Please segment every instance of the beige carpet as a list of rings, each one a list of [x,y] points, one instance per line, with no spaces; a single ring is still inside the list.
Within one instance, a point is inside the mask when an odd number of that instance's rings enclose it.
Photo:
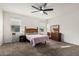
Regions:
[[[39,44],[35,47],[32,47],[30,43],[27,42],[23,43],[19,42],[13,43],[3,44],[5,45],[0,46],[0,55],[5,56],[79,56],[79,46],[71,44],[66,43],[58,42],[51,40],[49,40],[46,45],[44,44]]]

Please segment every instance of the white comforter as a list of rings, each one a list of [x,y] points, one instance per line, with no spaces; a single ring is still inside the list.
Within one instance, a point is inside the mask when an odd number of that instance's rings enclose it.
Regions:
[[[27,39],[29,40],[33,47],[34,46],[36,45],[34,44],[41,43],[39,42],[44,43],[48,40],[49,40],[49,37],[46,35],[42,35],[36,34],[38,35],[26,35]]]

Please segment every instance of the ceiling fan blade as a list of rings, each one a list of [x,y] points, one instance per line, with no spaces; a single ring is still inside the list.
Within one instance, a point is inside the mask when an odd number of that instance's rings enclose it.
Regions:
[[[42,11],[52,11],[54,9],[45,9]]]
[[[46,7],[47,3],[43,3],[45,4],[42,6]]]
[[[38,10],[40,10],[40,9],[34,6],[31,6],[34,8]]]
[[[49,15],[44,11],[42,12],[47,15]]]
[[[38,11],[34,11],[31,13],[40,12]]]

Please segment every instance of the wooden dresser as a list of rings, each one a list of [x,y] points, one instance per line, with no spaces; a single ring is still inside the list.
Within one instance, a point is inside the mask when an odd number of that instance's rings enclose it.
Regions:
[[[51,33],[51,39],[57,41],[61,41],[61,33]]]
[[[51,39],[57,41],[61,41],[61,34],[59,30],[59,25],[52,25],[51,32],[48,32],[49,39]]]

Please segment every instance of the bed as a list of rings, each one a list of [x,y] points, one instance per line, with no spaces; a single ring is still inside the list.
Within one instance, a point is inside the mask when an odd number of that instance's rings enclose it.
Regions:
[[[46,41],[50,39],[49,38],[48,35],[46,35],[38,34],[38,28],[25,28],[26,37],[30,42],[32,46],[34,46],[39,43],[45,43],[46,45]]]

